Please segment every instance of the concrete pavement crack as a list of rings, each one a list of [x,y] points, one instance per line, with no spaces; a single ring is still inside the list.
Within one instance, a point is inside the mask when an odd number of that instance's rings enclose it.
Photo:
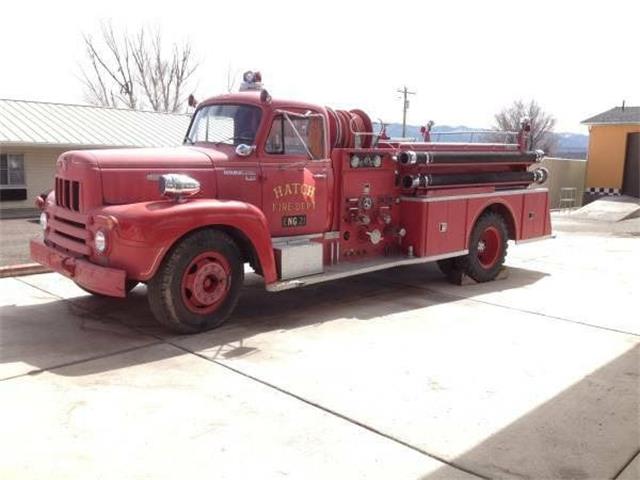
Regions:
[[[614,480],[618,479],[620,476],[628,466],[632,463],[634,459],[640,455],[640,448],[638,448],[629,459],[618,471],[612,478]]]
[[[156,341],[116,351],[93,356],[48,367],[31,370],[27,372],[3,378],[0,378],[0,382],[17,379],[22,377],[38,375],[42,373],[92,361],[127,353],[149,347],[162,344],[162,341]]]
[[[285,389],[267,381],[226,364],[210,358],[204,355],[167,340],[162,340],[167,344],[214,364],[224,368],[232,372],[297,400],[331,415],[368,431],[419,453],[458,470],[485,480],[491,480],[490,477],[485,476],[418,447],[355,419]]]
[[[209,358],[202,354],[190,350],[155,334],[143,331],[138,327],[126,325],[116,318],[105,313],[104,317],[112,319],[132,330],[157,340],[151,343],[93,357],[33,371],[0,380],[1,381],[37,374],[48,371],[120,354],[164,343],[187,353],[219,366],[276,391],[359,427],[393,442],[403,446],[458,470],[485,480],[490,480],[490,478],[429,452],[355,419],[312,401],[278,386],[223,363]],[[23,284],[38,290],[60,300],[70,303],[75,307],[86,312],[92,316],[96,316],[93,312],[76,304],[70,300],[17,278]]]
[[[157,337],[133,328],[112,317],[105,315],[105,317],[116,321],[125,328],[137,334],[142,334],[150,339],[148,343],[101,354],[88,357],[43,368],[36,369],[23,373],[3,378],[0,378],[0,382],[11,380],[27,376],[31,376],[40,374],[44,372],[58,369],[83,363],[113,356],[126,353],[151,346],[162,344],[164,340]],[[55,294],[40,287],[27,282],[19,278],[14,279],[27,286],[40,291],[52,297],[70,304],[75,308],[83,312],[97,321],[100,321],[100,317],[90,310],[76,304],[70,300]]]
[[[470,297],[448,293],[441,292],[427,287],[418,286],[398,281],[388,280],[383,280],[392,285],[398,285],[442,296],[460,300],[465,300],[495,307],[529,314],[579,325],[592,328],[633,336],[640,337],[640,334],[623,330],[593,324],[586,322],[575,320],[534,311],[490,302]]]

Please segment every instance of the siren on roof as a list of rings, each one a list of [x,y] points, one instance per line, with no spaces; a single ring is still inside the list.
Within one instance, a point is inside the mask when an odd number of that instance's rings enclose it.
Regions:
[[[248,71],[243,74],[243,81],[240,86],[240,91],[261,90],[263,85],[262,82],[261,73],[259,72]]]

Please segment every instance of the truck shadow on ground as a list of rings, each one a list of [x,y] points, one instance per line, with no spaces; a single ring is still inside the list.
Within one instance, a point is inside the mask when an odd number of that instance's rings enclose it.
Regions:
[[[131,356],[123,356],[116,353],[165,341],[180,346],[183,350],[176,349],[176,355],[207,348],[207,357],[214,360],[249,355],[256,349],[245,346],[246,339],[268,332],[316,326],[346,318],[365,321],[373,318],[420,309],[427,315],[431,306],[460,301],[465,295],[465,287],[459,287],[457,295],[443,294],[429,288],[445,282],[436,267],[421,265],[379,272],[277,293],[269,293],[264,289],[261,278],[252,273],[246,276],[244,289],[237,307],[230,320],[220,328],[197,335],[183,336],[173,334],[156,323],[148,306],[145,285],[138,286],[126,299],[101,298],[89,295],[80,295],[62,300],[52,299],[43,303],[23,305],[9,305],[0,308],[0,380],[36,371],[49,371],[62,375],[87,375],[130,366]],[[511,267],[509,279],[481,284],[482,292],[490,292],[525,287],[548,275],[541,272]],[[104,356],[110,356],[110,362],[86,362]],[[61,367],[82,362],[71,369]],[[60,277],[61,283],[70,281]]]

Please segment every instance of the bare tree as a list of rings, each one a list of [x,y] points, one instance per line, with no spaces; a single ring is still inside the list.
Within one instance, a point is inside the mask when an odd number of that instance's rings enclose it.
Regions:
[[[176,112],[183,108],[186,97],[185,92],[192,77],[198,66],[193,57],[193,52],[190,43],[179,45],[175,44],[167,51],[159,31],[150,32],[142,28],[134,35],[130,35],[125,32],[116,33],[110,23],[102,23],[101,28],[101,37],[98,41],[89,35],[83,35],[88,63],[82,67],[82,75],[87,101],[96,105],[137,109],[149,108],[155,111]]]
[[[135,81],[132,66],[132,60],[129,41],[125,38],[123,39],[117,38],[111,25],[103,22],[101,29],[103,46],[99,46],[90,35],[83,35],[85,45],[90,67],[82,70],[88,100],[92,103],[105,106],[125,106],[132,109],[137,107],[137,98],[135,92]]]
[[[536,101],[532,100],[527,103],[521,100],[517,100],[510,106],[505,108],[494,116],[496,124],[493,128],[496,130],[509,131],[515,131],[519,130],[521,120],[526,117],[530,120],[531,124],[530,140],[532,149],[541,149],[548,153],[555,147],[555,140],[553,132],[557,120],[551,115],[543,111]]]

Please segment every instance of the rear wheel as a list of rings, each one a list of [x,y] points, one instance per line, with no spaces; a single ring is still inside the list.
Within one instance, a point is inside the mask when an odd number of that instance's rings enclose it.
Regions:
[[[225,321],[236,306],[244,276],[243,263],[239,249],[231,238],[222,232],[213,230],[203,230],[187,237],[178,243],[168,254],[154,277],[148,284],[148,298],[151,310],[158,322],[179,333],[195,333],[217,327]]]
[[[470,237],[468,254],[455,260],[455,267],[477,282],[486,282],[495,279],[502,268],[506,256],[508,235],[506,224],[502,216],[493,212],[486,212],[477,220]]]

